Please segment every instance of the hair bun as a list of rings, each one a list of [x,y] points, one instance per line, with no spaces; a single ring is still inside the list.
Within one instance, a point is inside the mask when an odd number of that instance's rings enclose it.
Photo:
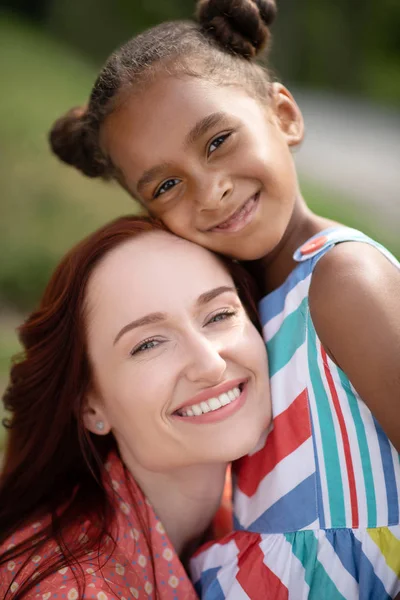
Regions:
[[[197,17],[202,28],[227,50],[247,58],[251,58],[257,55],[267,44],[270,38],[269,27],[276,17],[276,7],[275,0],[198,0]]]
[[[94,150],[88,139],[88,133],[86,123],[86,107],[76,107],[71,109],[63,116],[58,119],[54,124],[49,134],[49,141],[52,151],[64,162],[75,167],[89,177],[100,177],[106,175],[106,166],[103,161],[96,159]]]

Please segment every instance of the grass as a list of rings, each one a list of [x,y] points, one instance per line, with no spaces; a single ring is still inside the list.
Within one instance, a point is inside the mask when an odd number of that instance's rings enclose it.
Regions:
[[[0,179],[2,183],[2,218],[0,224],[0,255],[8,258],[0,262],[0,302],[25,310],[31,307],[55,263],[68,247],[94,228],[112,218],[135,210],[135,205],[128,195],[114,185],[86,178],[60,162],[50,153],[47,141],[47,133],[55,120],[73,106],[85,103],[96,73],[93,67],[61,45],[32,28],[0,14],[0,52],[4,59],[0,64],[0,80],[8,83],[0,97]]]
[[[56,160],[50,153],[46,138],[47,132],[54,120],[74,105],[85,103],[88,92],[96,75],[94,68],[61,44],[29,26],[0,13],[0,81],[8,83],[0,95],[0,179],[2,183],[0,237],[0,308],[8,307],[9,314],[0,319],[0,392],[6,384],[11,357],[19,348],[15,332],[16,326],[33,306],[58,259],[73,243],[104,222],[119,215],[135,211],[136,207],[130,198],[116,186],[88,179]],[[319,213],[361,229],[379,239],[400,257],[400,240],[388,239],[374,229],[373,222],[360,222],[359,214],[346,199],[306,181],[302,185],[303,192],[313,209]],[[0,449],[5,434],[0,426]]]

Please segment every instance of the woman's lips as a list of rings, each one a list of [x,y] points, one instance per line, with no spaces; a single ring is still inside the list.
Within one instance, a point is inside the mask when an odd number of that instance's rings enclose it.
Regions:
[[[211,231],[216,232],[237,232],[244,228],[251,221],[253,217],[259,202],[260,192],[258,192],[248,199],[243,206],[233,213],[227,220],[212,228]]]
[[[214,423],[226,419],[239,410],[245,403],[247,398],[248,382],[240,384],[240,395],[228,404],[220,407],[220,408],[202,414],[190,416],[182,416],[177,412],[173,413],[173,417],[187,423],[196,424],[203,424]]]

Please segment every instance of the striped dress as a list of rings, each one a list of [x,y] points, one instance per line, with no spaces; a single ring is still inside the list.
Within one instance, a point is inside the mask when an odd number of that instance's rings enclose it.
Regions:
[[[235,467],[234,515],[235,531],[220,540],[202,548],[191,561],[192,576],[200,597],[209,600],[270,600],[302,600],[308,598],[319,600],[384,600],[395,597],[400,591],[400,522],[399,518],[400,474],[399,455],[344,373],[331,360],[320,343],[310,316],[308,294],[313,270],[319,259],[337,243],[348,241],[362,241],[377,247],[396,267],[400,265],[388,251],[356,230],[335,226],[310,239],[293,255],[298,264],[283,285],[261,300],[260,309],[269,358],[274,422],[251,454],[238,461]]]

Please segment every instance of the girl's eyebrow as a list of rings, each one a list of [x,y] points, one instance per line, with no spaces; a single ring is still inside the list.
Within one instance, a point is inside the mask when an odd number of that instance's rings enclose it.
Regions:
[[[185,141],[185,146],[191,145],[195,142],[212,128],[225,122],[227,117],[225,113],[221,112],[215,112],[199,120],[193,127],[186,136]],[[170,167],[169,163],[162,163],[145,171],[140,178],[136,187],[139,193],[154,180],[158,178],[162,173]]]
[[[209,130],[219,124],[220,124],[226,120],[226,115],[222,112],[215,112],[199,120],[189,132],[186,137],[185,142],[186,146],[193,144]]]
[[[145,171],[139,180],[136,187],[138,192],[140,193],[142,189],[148,185],[154,180],[156,179],[170,166],[169,163],[162,163],[155,166]]]

